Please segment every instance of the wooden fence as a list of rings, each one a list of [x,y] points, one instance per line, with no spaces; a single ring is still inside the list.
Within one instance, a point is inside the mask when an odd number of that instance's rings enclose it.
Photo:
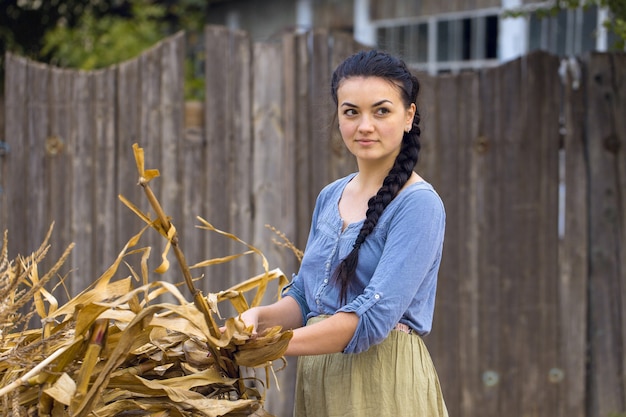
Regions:
[[[425,338],[437,367],[451,416],[466,417],[607,417],[626,412],[626,160],[623,143],[626,137],[626,55],[597,54],[564,61],[544,53],[535,53],[497,67],[473,73],[432,77],[422,75],[423,148],[418,169],[439,191],[446,206],[448,223],[433,332]],[[105,270],[128,239],[142,227],[141,221],[117,200],[120,193],[147,211],[148,205],[139,188],[130,146],[136,142],[146,149],[147,166],[161,169],[161,178],[153,181],[155,191],[180,233],[182,248],[190,263],[243,251],[241,245],[195,228],[197,215],[263,250],[272,267],[279,267],[289,276],[298,269],[296,257],[271,241],[275,236],[265,225],[275,226],[303,249],[315,196],[325,183],[356,168],[337,135],[327,87],[332,67],[358,47],[352,39],[323,32],[288,34],[276,43],[252,43],[246,33],[208,26],[205,32],[206,99],[200,108],[183,100],[184,35],[178,33],[133,60],[100,71],[86,72],[58,69],[8,54],[6,61],[4,138],[9,150],[0,157],[0,228],[9,230],[9,253],[33,252],[54,220],[55,225],[49,259],[54,261],[71,241],[77,243],[67,267],[66,287],[75,294]],[[258,259],[248,259],[207,269],[198,285],[206,293],[222,290],[261,271]],[[290,360],[287,370],[278,374],[282,390],[271,389],[267,408],[278,416],[290,416],[295,360]],[[158,265],[162,239],[154,233],[146,235],[145,244],[153,247],[154,266]],[[181,282],[174,269],[164,279]]]

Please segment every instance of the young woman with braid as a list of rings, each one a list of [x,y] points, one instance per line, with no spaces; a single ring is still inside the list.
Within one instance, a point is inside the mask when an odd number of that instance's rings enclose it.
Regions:
[[[327,185],[319,194],[314,210],[310,232],[299,271],[276,303],[248,310],[242,316],[243,321],[261,331],[276,324],[295,331],[285,354],[299,356],[294,417],[331,417],[436,417],[448,415],[434,367],[421,337],[431,331],[438,271],[442,252],[445,223],[444,207],[434,188],[414,171],[420,147],[420,118],[416,103],[420,83],[401,60],[383,52],[373,50],[360,52],[348,58],[336,68],[332,78],[331,93],[337,107],[339,127],[344,143],[356,159],[359,171]]]

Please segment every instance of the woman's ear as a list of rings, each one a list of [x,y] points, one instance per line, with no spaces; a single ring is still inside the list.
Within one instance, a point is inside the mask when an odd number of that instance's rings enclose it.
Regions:
[[[411,103],[408,109],[407,110],[407,115],[406,122],[408,126],[412,126],[414,117],[416,113],[416,107],[415,103]]]

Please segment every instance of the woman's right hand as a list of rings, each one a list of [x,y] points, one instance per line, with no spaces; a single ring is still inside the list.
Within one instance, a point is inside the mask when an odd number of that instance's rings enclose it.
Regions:
[[[259,312],[259,307],[253,307],[243,312],[240,316],[239,316],[246,326],[253,326],[252,334],[257,334],[258,330]]]

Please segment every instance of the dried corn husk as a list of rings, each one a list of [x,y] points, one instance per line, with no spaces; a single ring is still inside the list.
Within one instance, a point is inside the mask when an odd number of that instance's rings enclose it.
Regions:
[[[230,234],[217,230],[206,220],[199,218],[200,228],[235,239],[247,247],[245,252],[230,257],[203,261],[189,268],[179,247],[175,228],[162,210],[148,183],[159,175],[157,170],[144,170],[143,149],[133,146],[141,184],[156,214],[155,220],[120,195],[121,199],[147,226],[130,239],[107,270],[86,289],[63,305],[44,286],[55,275],[71,251],[71,245],[50,271],[40,277],[37,267],[46,254],[52,226],[40,248],[30,256],[8,260],[6,232],[0,260],[0,381],[1,415],[89,416],[109,417],[127,414],[189,416],[270,416],[263,408],[264,393],[257,387],[261,384],[250,385],[240,372],[240,367],[265,367],[267,373],[276,360],[280,363],[292,333],[276,327],[256,336],[237,316],[229,318],[220,326],[216,319],[219,302],[229,301],[239,313],[249,308],[244,292],[256,291],[251,305],[259,305],[270,281],[277,280],[280,288],[288,281],[279,269],[270,270],[267,261],[261,252]],[[265,272],[231,288],[215,294],[204,295],[194,287],[189,269],[228,261],[249,254],[259,256]],[[175,284],[152,279],[146,265],[152,248],[139,246],[141,236],[150,228],[157,230],[168,242],[157,274],[168,269],[167,251],[174,252],[194,300],[188,301]],[[32,314],[41,317],[42,328],[18,330],[17,324],[25,324]],[[126,277],[120,268],[131,263],[128,258],[138,257],[141,266],[137,272],[131,266]],[[25,316],[18,313],[29,302],[32,307]]]

